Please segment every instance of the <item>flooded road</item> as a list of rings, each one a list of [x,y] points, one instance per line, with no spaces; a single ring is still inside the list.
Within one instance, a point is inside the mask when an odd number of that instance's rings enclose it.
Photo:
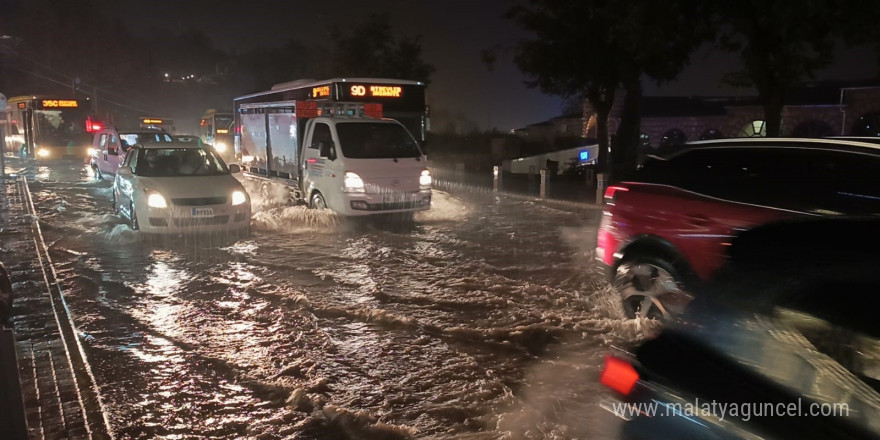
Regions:
[[[650,322],[624,319],[600,274],[591,269],[589,252],[601,212],[584,208],[562,208],[466,190],[452,194],[436,191],[431,211],[416,214],[414,226],[345,221],[326,213],[281,204],[249,187],[255,206],[250,237],[142,237],[111,212],[110,182],[96,182],[87,168],[79,164],[57,164],[32,170],[31,189],[47,241],[117,438],[263,438],[606,438],[614,435],[616,422],[597,405],[608,396],[597,380],[602,358],[611,346],[629,348],[655,328]]]

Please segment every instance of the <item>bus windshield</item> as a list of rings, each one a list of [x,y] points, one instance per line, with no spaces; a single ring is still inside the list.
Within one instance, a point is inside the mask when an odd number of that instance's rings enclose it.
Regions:
[[[214,120],[215,126],[215,130],[220,129],[226,129],[228,130],[231,126],[233,122],[233,118],[230,116],[215,116]]]
[[[211,150],[199,148],[145,148],[140,150],[134,171],[135,175],[149,177],[183,177],[206,176],[229,174],[228,169],[223,161]]]
[[[343,156],[350,158],[370,159],[375,158],[399,158],[420,157],[422,154],[416,142],[403,126],[398,124],[377,122],[373,123],[351,122],[341,122],[336,124],[336,128]]]
[[[77,145],[81,143],[83,139],[89,136],[85,130],[85,122],[88,115],[88,110],[81,108],[67,108],[56,110],[35,110],[34,115],[37,137],[36,142],[41,145],[50,146],[60,146]]]

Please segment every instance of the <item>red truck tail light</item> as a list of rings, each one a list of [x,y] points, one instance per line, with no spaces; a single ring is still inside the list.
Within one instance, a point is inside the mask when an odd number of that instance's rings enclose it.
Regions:
[[[628,395],[632,390],[639,379],[638,373],[630,363],[614,356],[608,355],[605,359],[605,363],[600,378],[600,382],[604,385],[624,395]]]
[[[614,197],[617,192],[626,192],[630,190],[624,186],[609,186],[606,190],[604,194],[605,203],[613,201]]]

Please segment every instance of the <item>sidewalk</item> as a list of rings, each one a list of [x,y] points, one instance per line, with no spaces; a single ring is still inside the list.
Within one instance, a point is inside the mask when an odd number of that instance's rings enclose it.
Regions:
[[[0,257],[10,274],[15,296],[12,318],[22,395],[30,439],[108,439],[112,438],[93,378],[63,297],[62,287],[58,284],[30,197],[25,177],[0,177]],[[10,354],[3,352],[1,357],[6,360]]]

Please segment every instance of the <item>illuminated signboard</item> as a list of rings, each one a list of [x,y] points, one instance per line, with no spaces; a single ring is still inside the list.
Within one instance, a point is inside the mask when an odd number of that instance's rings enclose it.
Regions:
[[[589,150],[587,150],[579,152],[579,160],[582,161],[587,161],[590,159]]]
[[[230,131],[227,129],[217,129],[216,132],[218,134],[226,134]]]
[[[352,85],[350,88],[350,92],[353,97],[370,97],[393,98],[398,98],[402,97],[403,89],[401,86],[384,85]]]
[[[24,102],[19,102],[17,105],[18,109],[25,109],[27,106],[28,105]]]
[[[163,124],[163,120],[162,119],[158,119],[146,118],[142,120],[143,125],[144,124]]]
[[[79,103],[75,100],[54,100],[48,99],[41,101],[43,108],[77,108]]]
[[[312,92],[312,97],[314,98],[325,97],[329,97],[331,93],[330,90],[331,90],[329,85],[325,86],[313,87]]]

